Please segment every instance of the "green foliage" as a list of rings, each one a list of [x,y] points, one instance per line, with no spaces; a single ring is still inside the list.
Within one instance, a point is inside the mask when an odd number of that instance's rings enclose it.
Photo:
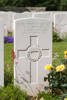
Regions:
[[[63,40],[58,36],[56,32],[53,32],[53,42],[59,42]]]
[[[67,45],[66,47],[67,43],[66,41],[61,41],[63,42],[53,42],[53,53],[52,51],[53,59],[56,53],[58,55],[57,59],[53,60],[52,64],[53,62],[53,65],[56,65],[56,67],[59,63],[59,61],[62,61],[60,60],[64,58],[64,51],[66,51],[67,49]]]
[[[34,97],[27,95],[26,91],[19,90],[21,89],[17,86],[15,86],[11,84],[5,87],[0,87],[0,100],[35,100],[35,97]],[[44,92],[40,92],[42,93],[39,93],[37,97],[38,97],[38,100],[43,97],[44,99],[45,100],[50,100],[48,99],[53,100],[59,100],[59,97],[55,96],[52,96],[52,95],[48,93],[47,94]]]
[[[0,100],[26,100],[27,96],[27,93],[23,91],[22,92],[18,86],[9,85],[6,87],[0,88]]]
[[[29,7],[27,6],[32,7],[46,7],[46,10],[49,11],[58,11],[58,10],[62,11],[67,10],[67,0],[0,0],[0,7]]]
[[[60,100],[66,100],[67,98],[67,93],[65,94],[64,94],[60,96]]]
[[[6,66],[4,73],[4,80],[5,86],[6,86],[11,83],[13,84],[14,77],[13,76],[13,70],[14,69],[10,68],[10,65],[8,69]]]
[[[50,100],[48,99],[53,100],[59,100],[59,97],[55,96],[50,95],[52,94],[42,92],[38,94],[38,97],[39,99],[43,97],[44,99],[45,100]]]
[[[60,71],[62,70],[58,71],[57,71],[55,67],[56,67],[55,65],[54,69],[53,67],[47,77],[44,78],[44,81],[48,81],[49,82],[49,86],[44,88],[46,89],[44,90],[46,90],[50,89],[52,92],[52,94],[57,95],[55,94],[61,95],[62,93],[66,93],[67,91],[67,59],[61,60],[62,62],[63,63],[60,63],[65,65],[65,70]]]
[[[13,83],[13,78],[14,80],[13,73],[13,63],[12,59],[11,52],[13,48],[13,43],[7,43],[5,44],[4,45],[4,53],[5,51],[4,56],[4,62],[5,60],[4,64],[5,62],[4,67],[5,65],[4,70],[4,82],[5,86],[6,86],[11,83]],[[8,63],[8,67],[7,65]]]

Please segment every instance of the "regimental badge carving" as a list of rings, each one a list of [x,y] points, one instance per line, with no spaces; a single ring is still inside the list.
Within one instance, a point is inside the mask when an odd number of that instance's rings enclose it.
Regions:
[[[37,48],[30,48],[27,54],[28,59],[33,62],[34,62],[38,61],[41,57],[42,56],[42,52],[41,49]]]

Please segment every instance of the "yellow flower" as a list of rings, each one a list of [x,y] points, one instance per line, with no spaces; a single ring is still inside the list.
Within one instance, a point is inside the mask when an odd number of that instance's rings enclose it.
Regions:
[[[67,55],[63,55],[65,56],[63,57],[67,59]]]
[[[64,100],[67,100],[67,98],[64,98]]]
[[[67,51],[64,51],[64,58],[67,58]]]
[[[40,100],[44,100],[43,96]]]
[[[67,51],[64,51],[64,55],[67,55]]]
[[[47,70],[51,70],[53,67],[52,66],[48,64],[48,65],[45,66],[46,71]]]
[[[66,68],[65,67],[64,65],[60,65],[56,67],[56,71],[59,72],[57,71],[62,71]]]

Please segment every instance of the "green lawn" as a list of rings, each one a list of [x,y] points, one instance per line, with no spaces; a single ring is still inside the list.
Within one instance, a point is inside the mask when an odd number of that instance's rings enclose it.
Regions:
[[[5,68],[7,64],[9,64],[11,68],[13,66],[13,62],[11,61],[12,57],[11,52],[13,48],[13,43],[5,43],[4,48],[5,54],[4,52],[5,57],[4,55],[5,64]]]
[[[51,94],[43,93],[45,92],[41,93],[37,96],[40,98],[42,98],[43,96],[44,100],[60,100],[58,96],[52,96]]]
[[[13,48],[13,43],[8,43],[4,44],[4,69],[5,73],[4,74],[4,82],[5,86],[9,84],[9,83],[13,83],[13,64],[11,52]],[[9,66],[7,68],[7,63]]]
[[[58,65],[60,61],[60,60],[64,58],[64,51],[67,50],[67,42],[54,42],[53,45],[53,53],[52,51],[53,55],[53,59],[56,53],[57,56],[58,54],[58,58],[53,60],[53,65]]]

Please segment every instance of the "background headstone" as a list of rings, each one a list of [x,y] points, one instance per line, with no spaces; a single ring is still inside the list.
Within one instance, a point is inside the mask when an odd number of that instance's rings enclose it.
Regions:
[[[65,12],[61,12],[59,13],[55,13],[54,16],[54,28],[55,30],[61,38],[63,38],[67,36],[67,13]]]
[[[0,20],[3,20],[3,22],[2,22],[4,26],[3,27],[4,32],[4,36],[7,36],[9,31],[10,32],[12,33],[13,31],[13,19],[14,13],[12,12],[0,12]]]
[[[49,72],[50,71],[46,71],[45,68],[46,64],[51,64],[52,62],[52,18],[51,14],[45,13],[46,12],[35,13],[31,12],[31,13],[32,14],[28,13],[26,14],[30,14],[29,15],[27,18],[22,17],[25,15],[26,17],[25,13],[21,15],[17,18],[17,13],[14,18],[15,18],[14,21],[14,35],[15,39],[14,44],[14,49],[16,56],[14,63],[14,72],[15,84],[17,84],[21,86],[21,89],[23,89],[27,90],[30,95],[36,95],[39,91],[43,91],[44,90],[44,86],[48,85],[48,82],[44,82],[44,78]],[[29,16],[31,15],[32,15],[33,16]]]
[[[3,24],[2,25],[3,21],[3,19],[2,21],[0,17],[0,86],[4,86],[4,37]]]
[[[32,17],[32,13],[30,12],[31,13],[27,12],[23,12],[25,13],[15,13],[14,18],[15,20],[21,18],[21,19],[24,18]]]

